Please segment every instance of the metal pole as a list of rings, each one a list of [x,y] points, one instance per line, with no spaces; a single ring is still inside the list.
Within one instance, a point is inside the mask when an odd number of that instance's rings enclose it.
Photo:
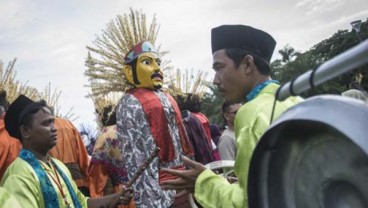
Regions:
[[[296,95],[301,93],[313,87],[323,83],[344,73],[354,69],[364,64],[368,64],[368,40],[365,40],[356,46],[340,54],[329,60],[324,63],[313,72],[313,70],[310,70],[299,76],[295,79],[281,86],[276,95],[277,100],[281,101],[292,95]],[[313,77],[310,76],[313,74]]]

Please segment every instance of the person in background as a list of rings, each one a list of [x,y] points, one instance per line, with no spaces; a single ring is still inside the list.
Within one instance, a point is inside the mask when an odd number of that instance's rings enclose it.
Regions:
[[[237,113],[235,119],[235,134],[237,145],[237,151],[234,168],[235,175],[240,182],[232,184],[223,177],[206,168],[201,164],[184,157],[183,158],[184,163],[191,169],[187,170],[174,170],[166,168],[161,170],[174,175],[180,178],[161,182],[162,189],[189,190],[194,191],[194,195],[197,201],[204,207],[223,207],[248,208],[248,199],[247,190],[249,166],[253,152],[260,138],[270,124],[271,117],[278,118],[285,110],[301,101],[300,97],[290,97],[282,102],[275,102],[275,93],[280,86],[277,81],[271,79],[270,62],[276,43],[272,36],[261,30],[249,26],[241,25],[224,25],[213,29],[211,34],[213,61],[213,68],[215,71],[215,76],[213,82],[218,87],[219,91],[224,97],[226,102],[237,103],[241,102],[244,103]],[[274,103],[276,104],[275,111],[272,110]]]
[[[0,92],[0,182],[9,165],[16,159],[21,148],[21,143],[17,139],[10,136],[5,128],[4,122],[4,118],[9,105],[9,103],[7,99],[7,95],[6,91],[2,90]]]
[[[128,183],[127,171],[125,168],[121,153],[121,148],[118,144],[117,140],[116,121],[116,108],[109,104],[102,109],[103,112],[97,112],[100,117],[102,128],[95,145],[88,170],[89,180],[89,187],[91,198],[99,197],[114,193],[118,193],[121,189],[123,184]],[[123,207],[135,207],[133,199],[129,206],[120,206]]]
[[[156,148],[160,148],[158,155],[133,185],[135,191],[134,198],[137,207],[169,207],[173,205],[176,194],[176,190],[162,190],[158,182],[167,180],[173,177],[169,174],[162,172],[160,168],[186,169],[183,164],[181,155],[193,156],[193,152],[189,141],[186,134],[179,107],[173,98],[166,92],[161,89],[163,84],[163,74],[160,67],[161,61],[158,53],[152,44],[146,41],[143,41],[134,46],[126,55],[125,60],[125,64],[123,70],[125,77],[132,87],[126,92],[119,102],[117,110],[117,122],[118,140],[122,148],[122,155],[125,166],[128,171],[128,178],[131,179],[137,171],[139,166],[143,163]]]
[[[183,121],[190,142],[194,151],[194,157],[195,161],[199,162],[204,165],[214,161],[212,153],[212,146],[208,142],[208,137],[202,124],[200,120],[195,116],[189,110],[192,105],[192,99],[191,101],[192,96],[186,96],[189,94],[179,94],[175,96],[175,98],[182,113]]]
[[[49,150],[55,146],[58,140],[57,133],[54,122],[55,118],[50,107],[49,108],[44,100],[34,102],[24,95],[20,95],[10,106],[5,117],[5,127],[9,134],[22,142],[23,148],[20,152],[18,157],[7,169],[0,185],[13,195],[18,202],[23,207],[35,207],[44,208],[65,207],[69,208],[74,207],[87,207],[91,208],[110,207],[115,207],[119,204],[127,204],[131,201],[132,189],[125,189],[118,193],[103,197],[92,199],[84,196],[78,189],[67,167],[60,161],[52,157],[48,154]]]
[[[222,133],[219,125],[215,124],[210,124],[210,131],[212,139],[212,140],[215,144],[217,147],[218,143],[218,142]]]
[[[201,110],[201,100],[198,94],[188,93],[187,96],[188,97],[187,99],[191,101],[189,105],[187,107],[190,112],[200,120],[207,135],[209,145],[212,146],[212,139],[210,129],[210,123],[208,119],[204,114],[200,112]]]
[[[231,104],[230,102],[224,102],[222,106],[222,109],[223,117],[227,127],[222,134],[217,145],[221,160],[235,160],[236,152],[236,145],[234,129],[234,124],[235,116],[241,105],[240,103]]]
[[[219,156],[215,143],[213,142],[210,127],[210,123],[208,119],[204,114],[200,112],[201,110],[201,99],[199,95],[198,94],[188,93],[187,96],[188,97],[187,99],[191,101],[189,105],[187,106],[189,111],[200,120],[202,125],[205,130],[208,139],[208,143],[209,145],[212,149],[212,157],[215,159],[213,160],[218,160],[220,159]]]
[[[75,181],[79,189],[85,196],[89,196],[88,183],[87,170],[89,163],[89,159],[87,151],[80,134],[77,128],[68,120],[64,118],[55,117],[55,126],[57,130],[58,143],[49,151],[49,155],[63,162],[68,168],[72,175],[73,180]]]

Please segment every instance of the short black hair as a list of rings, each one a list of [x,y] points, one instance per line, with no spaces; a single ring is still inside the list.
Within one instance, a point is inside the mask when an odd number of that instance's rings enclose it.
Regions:
[[[52,110],[47,104],[45,100],[41,100],[37,102],[33,102],[27,105],[21,113],[20,113],[17,124],[17,130],[19,137],[15,137],[21,141],[23,140],[19,128],[23,125],[29,127],[31,127],[32,123],[33,115],[37,113],[45,107],[49,109],[52,114],[53,114]]]
[[[103,126],[108,126],[115,125],[116,123],[116,106],[114,107],[111,105],[107,105],[101,110],[103,111],[100,119]]]
[[[2,106],[6,112],[8,108],[9,107],[9,103],[6,97],[7,95],[6,91],[5,90],[1,90],[0,93],[0,106]]]
[[[18,123],[18,127],[23,126],[21,125],[30,126],[31,124],[31,122],[34,114],[35,114],[41,110],[45,107],[49,109],[52,114],[52,109],[48,106],[45,100],[39,100],[41,101],[31,103],[28,105],[26,107],[22,112],[19,117]]]
[[[178,95],[176,96],[176,100],[181,111],[188,110],[191,112],[197,113],[201,111],[201,100],[199,96],[199,95],[192,93],[187,93],[184,95]]]
[[[225,52],[228,57],[234,61],[236,67],[238,67],[241,63],[243,59],[246,55],[250,55],[254,57],[253,58],[254,62],[257,67],[259,72],[263,75],[270,75],[271,73],[271,69],[269,63],[265,60],[259,56],[251,52],[244,49],[232,48],[228,49],[225,49]]]

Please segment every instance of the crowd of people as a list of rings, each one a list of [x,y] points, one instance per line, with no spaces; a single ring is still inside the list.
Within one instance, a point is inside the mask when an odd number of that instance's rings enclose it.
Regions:
[[[54,116],[52,108],[44,101],[34,101],[21,94],[13,103],[8,103],[4,90],[0,95],[0,166],[0,207],[173,207],[191,207],[188,200],[189,194],[193,193],[198,207],[248,207],[247,187],[249,166],[253,152],[260,138],[270,124],[271,115],[275,119],[289,108],[303,101],[302,97],[292,96],[281,102],[275,100],[275,94],[280,85],[277,80],[271,78],[270,62],[276,43],[273,37],[265,31],[245,25],[223,25],[212,29],[211,34],[214,76],[213,82],[218,88],[225,100],[221,113],[226,127],[223,131],[215,124],[211,124],[206,116],[201,111],[201,100],[199,95],[188,93],[174,95],[162,88],[164,76],[160,68],[161,60],[159,54],[150,42],[143,40],[131,48],[124,59],[123,73],[131,88],[124,95],[116,106],[108,105],[99,113],[103,127],[97,139],[91,155],[89,156],[80,134],[70,121]],[[238,182],[233,183],[204,166],[218,160],[235,160],[234,172]],[[156,156],[151,158],[156,148],[160,150]],[[349,96],[350,91],[343,96]]]

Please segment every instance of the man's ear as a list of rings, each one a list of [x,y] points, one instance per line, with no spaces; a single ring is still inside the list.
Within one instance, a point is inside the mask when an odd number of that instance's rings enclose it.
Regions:
[[[129,65],[124,65],[123,72],[125,74],[126,78],[127,79],[129,83],[134,85],[133,74],[132,67]]]
[[[22,136],[22,140],[25,140],[29,138],[29,128],[23,125],[21,125],[19,129],[20,131],[21,136],[20,134],[21,138]]]
[[[228,113],[224,113],[223,115],[226,120],[227,123],[229,120],[229,114]]]
[[[244,69],[245,74],[250,74],[253,70],[254,60],[252,55],[246,55],[242,60],[241,64],[243,69]]]

